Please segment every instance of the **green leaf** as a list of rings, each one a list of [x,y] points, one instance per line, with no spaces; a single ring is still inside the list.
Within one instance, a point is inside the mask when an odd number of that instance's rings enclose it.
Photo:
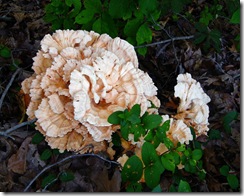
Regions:
[[[178,192],[191,192],[191,189],[189,183],[183,180],[180,180],[179,187],[178,188]]]
[[[142,20],[139,18],[135,18],[131,20],[128,20],[125,26],[124,31],[125,35],[129,36],[127,37],[132,36],[136,36],[137,31],[142,23]]]
[[[189,172],[190,173],[196,173],[197,172],[196,167],[197,166],[192,166],[197,164],[194,163],[195,161],[191,159],[189,161],[185,162],[184,167],[185,171]]]
[[[73,172],[62,172],[59,177],[59,178],[62,182],[66,182],[71,181],[75,178]]]
[[[201,17],[199,21],[200,22],[208,26],[210,21],[213,20],[213,17],[211,13],[204,13]]]
[[[141,121],[140,117],[134,114],[132,114],[126,119],[132,124],[137,124],[141,122]]]
[[[188,149],[184,151],[184,155],[187,157],[189,157],[191,153],[191,149]]]
[[[55,30],[62,28],[63,28],[63,20],[61,19],[56,19],[58,20],[54,20],[52,23],[52,29]]]
[[[231,129],[230,124],[233,120],[236,120],[238,116],[238,112],[234,111],[232,111],[228,113],[223,117],[223,124],[224,128],[227,133],[231,133]]]
[[[228,113],[224,116],[223,120],[224,124],[229,124],[234,120],[236,120],[238,116],[238,112],[234,111],[232,111]]]
[[[158,4],[157,0],[138,0],[139,6],[140,11],[145,14],[148,14],[148,16],[150,12],[151,13],[155,11],[157,7],[157,2]]]
[[[164,168],[160,161],[158,161],[154,162],[154,163],[150,165],[145,168],[144,173],[145,181],[148,187],[152,189],[156,187],[159,184],[161,175],[164,171]]]
[[[237,189],[239,186],[239,182],[238,178],[234,175],[233,174],[229,174],[227,177],[228,184],[229,184],[232,189]]]
[[[154,135],[154,130],[150,130],[147,134],[144,139],[145,141],[150,142],[154,139],[155,133]]]
[[[45,149],[40,156],[40,159],[43,160],[47,160],[51,157],[52,153],[53,152],[49,149]]]
[[[66,29],[74,29],[75,27],[73,21],[74,21],[73,18],[65,18],[63,22],[63,28]]]
[[[204,34],[208,34],[209,30],[208,31],[208,26],[206,24],[199,22],[195,24],[195,28],[198,29],[196,30]]]
[[[142,190],[142,184],[138,182],[131,182],[133,183],[128,183],[130,184],[126,187],[126,191],[129,192],[141,192]]]
[[[132,123],[133,124],[137,124],[141,122],[140,116],[141,110],[141,109],[139,104],[135,104],[126,115],[126,119]]]
[[[196,149],[192,151],[192,158],[197,161],[201,159],[203,154],[203,153],[201,149]]]
[[[173,172],[173,174],[175,170],[175,166],[176,166],[174,162],[175,162],[174,160],[174,156],[170,153],[166,153],[168,154],[163,154],[161,158],[161,161],[164,168],[168,170]]]
[[[198,172],[198,176],[200,180],[204,180],[206,177],[206,171],[203,169]]]
[[[70,14],[70,18],[73,18],[74,17],[80,12],[81,8],[82,4],[81,6],[81,1],[75,0],[65,0],[66,5],[70,7],[71,7],[73,4],[74,8],[71,12]]]
[[[140,137],[145,135],[145,129],[140,125],[132,125],[131,128],[133,130],[134,136],[134,141],[138,141]]]
[[[156,21],[160,18],[161,12],[161,10],[156,10],[156,11],[151,14],[150,13],[151,18],[148,18],[148,22],[149,21],[153,23],[155,23],[155,21]],[[162,28],[157,29],[159,30]],[[157,26],[156,24],[155,26]]]
[[[4,46],[1,46],[0,44],[0,56],[4,58],[10,58],[11,56],[11,50],[8,48]]]
[[[223,165],[219,170],[221,175],[226,176],[230,173],[229,172],[230,169],[228,165]]]
[[[147,52],[147,48],[145,47],[141,47],[143,48],[137,48],[136,50],[138,53],[139,54],[143,56],[145,56]]]
[[[159,183],[155,188],[153,188],[152,192],[162,192],[162,189]]]
[[[55,21],[55,20],[59,20],[59,17],[55,15],[51,14],[46,14],[43,19],[44,19],[44,21],[49,23]]]
[[[194,36],[194,42],[195,44],[199,44],[203,42],[207,37],[207,34],[201,33],[196,33]]]
[[[50,13],[50,16],[53,15],[53,5],[51,4],[47,4],[44,9],[46,15]]]
[[[129,181],[130,182],[136,182],[141,179],[142,174],[143,170],[143,165],[140,159],[135,155],[134,155],[128,159],[125,164],[123,168],[121,173],[122,181],[125,182]]]
[[[38,144],[42,141],[43,141],[45,137],[43,136],[44,135],[39,132],[38,132],[33,136],[32,141],[33,144]]]
[[[73,0],[65,0],[65,4],[70,7],[72,6],[73,2]]]
[[[171,151],[171,153],[173,156],[175,165],[178,165],[180,162],[180,156],[177,152],[173,151]]]
[[[151,114],[142,119],[142,122],[145,129],[153,129],[157,127],[162,121],[162,117],[160,115],[156,114]]]
[[[101,13],[103,9],[102,8],[102,4],[100,0],[85,0],[84,3],[86,9],[93,13]]]
[[[169,130],[170,126],[170,120],[166,120],[163,124],[164,125],[162,125],[157,128],[156,135],[159,139],[162,143],[164,140],[162,139],[166,138],[166,132]]]
[[[210,129],[208,133],[209,139],[213,140],[216,139],[220,139],[221,137],[220,131],[219,130],[211,129]]]
[[[52,184],[57,180],[56,175],[52,174],[50,174],[44,178],[41,183],[41,187],[44,188],[47,186]]]
[[[139,104],[135,104],[130,110],[129,113],[132,114],[133,114],[139,117],[141,112],[141,109]]]
[[[94,13],[88,10],[84,10],[80,12],[75,18],[75,23],[80,24],[85,24],[89,22],[93,19],[94,15]]]
[[[127,17],[132,15],[132,10],[131,8],[133,4],[133,0],[125,0],[121,1],[115,0],[110,0],[109,7],[109,14],[114,18],[122,18],[126,15],[128,15]]]
[[[194,167],[195,167],[197,163],[196,164],[196,160],[192,159],[189,159],[188,161],[191,166]]]
[[[175,149],[179,152],[184,152],[186,149],[185,145],[183,144],[178,143],[181,145],[179,146]]]
[[[175,186],[176,185],[171,184],[170,189],[169,187],[169,192],[177,192],[177,190]]]
[[[127,123],[122,126],[121,124],[121,133],[122,137],[126,140],[128,140],[128,136],[130,132],[130,128],[128,123]]]
[[[120,124],[121,120],[122,119],[118,116],[121,114],[123,114],[123,111],[115,111],[117,112],[113,112],[108,118],[108,122],[111,124],[117,125]]]
[[[161,142],[159,140],[155,135],[152,141],[154,141],[152,143],[155,149],[158,147]]]
[[[113,20],[107,13],[103,13],[100,18],[97,19],[94,23],[92,27],[92,29],[96,32],[100,33],[101,34],[106,33],[110,35],[111,37],[115,37],[118,36],[118,29],[117,29]]]
[[[165,137],[167,138],[163,138],[163,142],[168,149],[170,149],[174,147],[174,144],[169,138]]]
[[[52,149],[52,154],[54,155],[58,155],[62,153],[58,150],[60,149]]]
[[[142,147],[142,159],[145,165],[145,166],[149,166],[149,165],[158,161],[159,159],[159,158],[153,145],[154,144],[152,144],[148,142],[144,142],[143,146]]]
[[[52,0],[51,2],[51,6],[52,5],[56,7],[61,6],[59,5],[63,4],[63,2],[59,0]],[[70,1],[71,1],[72,0],[70,0]]]
[[[180,13],[183,9],[184,4],[183,0],[172,0],[171,3],[171,7],[173,12],[176,13]]]
[[[216,29],[209,32],[209,37],[212,42],[212,46],[218,51],[220,51],[221,42],[220,37],[221,39],[221,35],[220,31],[219,31]]]
[[[230,20],[230,23],[235,24],[240,24],[240,8],[238,8],[233,14]]]
[[[136,34],[136,40],[138,45],[142,44],[146,42],[146,43],[150,43],[152,40],[152,32],[151,30],[146,23],[143,23],[139,28]]]

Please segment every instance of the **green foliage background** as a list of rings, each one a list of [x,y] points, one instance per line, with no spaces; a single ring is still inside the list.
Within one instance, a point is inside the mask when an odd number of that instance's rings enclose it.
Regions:
[[[221,1],[217,0],[207,3],[205,7],[203,7],[198,15],[193,14],[189,11],[190,7],[199,6],[197,5],[193,5],[193,1],[189,0],[105,0],[52,0],[45,8],[45,21],[51,23],[53,30],[60,29],[74,29],[93,30],[101,34],[105,33],[109,34],[113,38],[118,36],[126,40],[135,46],[151,43],[153,39],[153,32],[161,30],[159,23],[168,17],[176,22],[181,15],[192,22],[196,29],[195,38],[195,44],[202,44],[201,47],[206,51],[211,47],[218,51],[221,49],[221,30],[214,28],[214,21],[221,16],[229,19],[229,23],[236,24],[240,24],[240,2],[236,0],[225,0]],[[147,51],[147,47],[137,48],[138,54],[145,55]],[[240,36],[236,34],[236,42],[240,41]]]

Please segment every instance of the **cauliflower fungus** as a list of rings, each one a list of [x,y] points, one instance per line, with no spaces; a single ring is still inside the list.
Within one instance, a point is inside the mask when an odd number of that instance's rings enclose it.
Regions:
[[[53,148],[57,148],[61,151],[81,151],[84,146],[92,143],[95,152],[106,150],[107,146],[105,141],[111,141],[111,135],[118,128],[108,123],[107,120],[108,116],[114,112],[120,110],[129,109],[137,103],[141,105],[141,111],[142,115],[151,105],[151,101],[157,108],[161,105],[157,96],[157,89],[149,75],[138,68],[138,61],[134,47],[124,40],[118,38],[112,39],[109,35],[105,34],[101,35],[92,31],[75,30],[57,30],[53,35],[47,34],[41,41],[41,48],[33,59],[34,61],[32,68],[34,71],[33,75],[22,82],[22,88],[25,94],[30,95],[30,102],[27,109],[27,114],[30,120],[36,118],[36,129],[40,131],[44,136],[49,145]]]

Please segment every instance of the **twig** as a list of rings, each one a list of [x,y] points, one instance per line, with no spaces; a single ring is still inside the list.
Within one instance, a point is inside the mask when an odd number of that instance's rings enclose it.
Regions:
[[[14,73],[12,76],[10,81],[6,87],[1,97],[0,102],[0,111],[3,103],[3,101],[6,95],[14,80],[17,74],[20,72],[21,68],[18,68]]]
[[[10,136],[9,135],[10,133],[16,130],[21,127],[26,126],[24,125],[28,125],[36,121],[36,119],[32,119],[34,120],[27,121],[19,124],[13,127],[12,127],[9,129],[3,132],[0,132],[0,136],[10,137],[11,139],[15,139]]]
[[[186,40],[194,38],[194,35],[191,35],[189,36],[175,37],[171,39],[161,41],[152,43],[151,44],[147,44],[138,46],[133,47],[135,48],[137,48],[148,47],[153,46],[166,43],[171,42],[173,42],[179,40]]]
[[[114,163],[112,164],[121,165],[117,162],[108,160],[96,154],[74,154],[76,155],[72,155],[65,158],[61,160],[46,167],[35,176],[27,186],[24,190],[24,192],[26,192],[38,177],[43,174],[43,173],[51,168],[64,162],[70,159],[72,159],[82,157],[86,157],[90,156],[99,158],[100,159],[111,164]]]

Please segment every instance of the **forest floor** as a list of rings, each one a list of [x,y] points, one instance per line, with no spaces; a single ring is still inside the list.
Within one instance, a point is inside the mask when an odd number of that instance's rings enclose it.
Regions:
[[[224,165],[228,165],[231,170],[239,179],[241,178],[240,165],[241,138],[240,131],[240,83],[241,79],[240,70],[240,54],[232,43],[227,39],[228,47],[222,48],[218,54],[212,48],[207,55],[193,45],[191,41],[182,39],[177,41],[150,47],[145,57],[139,56],[140,68],[149,73],[158,89],[158,96],[161,102],[160,114],[172,112],[169,102],[173,96],[177,74],[186,72],[191,73],[192,77],[200,82],[201,86],[211,99],[210,104],[209,127],[211,131],[211,138],[198,138],[204,145],[204,151],[203,164],[207,174],[204,181],[199,181],[196,177],[188,176],[193,191],[200,192],[233,192],[228,184],[226,177],[220,174],[219,168]],[[37,145],[32,143],[32,138],[37,132],[31,124],[19,128],[13,131],[9,131],[10,128],[26,121],[24,98],[20,92],[21,82],[31,74],[32,60],[40,46],[40,41],[46,34],[53,33],[50,26],[43,21],[44,7],[48,1],[41,1],[13,0],[6,3],[0,0],[0,45],[4,45],[11,49],[11,57],[5,58],[0,56],[0,96],[3,102],[0,107],[0,192],[23,192],[29,184],[45,167],[72,155],[72,153],[62,154],[54,154],[50,160],[44,161],[40,159],[40,153],[48,147],[44,141]],[[98,170],[99,161],[94,157],[72,158],[69,162],[56,165],[55,170],[70,169],[79,171],[76,175],[76,180],[65,182],[56,182],[48,191],[60,191],[64,192],[79,191],[122,191],[116,182],[120,178],[117,171],[108,172],[104,170]],[[34,181],[27,191],[41,191],[41,185],[44,173]],[[161,183],[162,191],[169,191],[170,176],[163,179]],[[169,23],[168,27],[172,34],[179,32],[179,27]],[[154,34],[154,42],[168,39],[160,34]],[[230,34],[228,26],[222,27],[222,33],[226,35]],[[191,28],[182,20],[180,26],[186,28]],[[229,122],[228,118],[233,118],[233,112],[237,112],[237,116]],[[79,167],[79,164],[86,167],[87,171]],[[235,31],[241,31],[239,26]]]

